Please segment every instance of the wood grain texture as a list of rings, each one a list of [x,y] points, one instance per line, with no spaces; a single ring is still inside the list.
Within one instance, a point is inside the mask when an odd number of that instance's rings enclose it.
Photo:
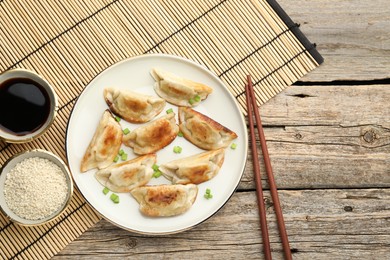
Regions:
[[[366,80],[390,78],[390,29],[390,21],[389,16],[390,10],[390,6],[386,0],[365,1],[355,0],[322,0],[316,1],[304,0],[296,1],[280,0],[279,3],[289,15],[293,21],[301,25],[301,29],[311,42],[317,43],[317,48],[325,60],[324,64],[311,73],[303,77],[300,81],[321,81],[344,80]]]
[[[327,188],[390,187],[390,102],[390,88],[384,84],[374,86],[293,86],[287,89],[260,108],[266,138],[276,181],[279,188],[286,189]],[[240,189],[254,189],[252,163],[247,163],[244,176],[240,184]],[[261,170],[266,171],[260,154]]]

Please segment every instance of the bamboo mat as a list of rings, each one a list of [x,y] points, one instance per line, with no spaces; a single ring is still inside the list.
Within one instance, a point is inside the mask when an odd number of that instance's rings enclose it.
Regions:
[[[314,47],[300,31],[297,24],[293,23],[276,2],[263,0],[243,1],[239,0],[213,1],[187,1],[183,0],[157,1],[104,0],[100,1],[31,1],[27,0],[17,1],[5,0],[0,2],[0,72],[13,68],[24,68],[36,71],[54,85],[59,97],[60,109],[54,124],[46,135],[33,142],[21,145],[11,145],[0,141],[0,162],[1,166],[12,155],[23,150],[38,148],[49,150],[66,160],[65,149],[65,137],[67,122],[72,108],[78,96],[91,79],[104,69],[123,59],[146,53],[166,53],[181,56],[198,62],[216,73],[226,84],[231,92],[237,99],[245,113],[244,83],[246,75],[251,73],[259,106],[264,103],[320,64],[323,60]],[[32,228],[22,227],[12,223],[0,213],[0,258],[5,259],[13,258],[46,259],[54,255],[101,219],[76,190],[70,206],[59,219],[49,224]]]

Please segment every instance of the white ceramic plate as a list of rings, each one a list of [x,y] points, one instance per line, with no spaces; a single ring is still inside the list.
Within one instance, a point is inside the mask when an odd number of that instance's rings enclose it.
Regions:
[[[104,218],[121,227],[130,231],[145,234],[168,234],[186,230],[206,220],[218,211],[231,197],[239,183],[244,170],[247,156],[248,140],[245,120],[235,99],[217,76],[204,67],[183,58],[162,54],[151,54],[134,57],[120,62],[110,67],[93,79],[80,95],[74,107],[68,124],[66,142],[66,150],[69,166],[75,183],[88,203],[100,213]],[[172,217],[152,218],[146,217],[139,212],[139,206],[135,199],[128,193],[120,193],[120,204],[115,204],[110,200],[109,196],[102,193],[103,187],[94,177],[96,170],[91,170],[85,173],[80,173],[80,163],[92,137],[103,112],[108,108],[103,97],[103,88],[110,86],[132,90],[143,94],[156,95],[153,88],[154,80],[150,74],[152,67],[159,67],[183,77],[206,84],[213,88],[213,93],[194,109],[208,116],[237,133],[238,137],[234,142],[238,145],[236,149],[226,148],[224,163],[217,176],[207,182],[198,185],[199,191],[195,202],[189,211],[181,215]],[[199,153],[203,151],[192,144],[182,137],[177,137],[170,145],[157,152],[157,164],[161,165],[163,163]],[[154,178],[147,184],[151,185],[171,183],[162,176],[156,179]],[[127,127],[132,130],[141,125],[131,124],[121,119],[120,123],[123,129]],[[130,160],[136,157],[131,148],[122,145]],[[165,114],[167,109],[172,108],[176,114],[177,120],[177,107],[168,103],[159,116]],[[207,188],[211,189],[213,199],[205,199],[204,195]],[[174,145],[183,147],[182,153],[178,154],[173,152]]]

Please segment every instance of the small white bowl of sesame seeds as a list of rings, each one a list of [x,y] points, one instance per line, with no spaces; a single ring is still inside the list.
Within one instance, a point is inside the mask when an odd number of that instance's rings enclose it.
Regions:
[[[50,152],[39,149],[35,149],[17,154],[10,158],[3,166],[0,171],[0,208],[3,213],[14,222],[21,225],[31,226],[44,224],[57,218],[66,209],[70,202],[73,192],[73,181],[67,166],[59,157]]]

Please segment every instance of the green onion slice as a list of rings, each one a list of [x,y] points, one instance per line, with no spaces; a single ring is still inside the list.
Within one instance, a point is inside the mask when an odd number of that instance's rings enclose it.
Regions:
[[[158,171],[159,170],[159,166],[156,164],[155,163],[152,167],[152,168],[154,171]]]
[[[114,203],[118,204],[119,202],[119,196],[117,194],[113,193],[112,193],[110,197],[110,198]]]
[[[127,128],[126,128],[123,130],[123,134],[128,135],[126,134],[130,133],[130,130]]]
[[[206,199],[210,199],[214,196],[211,194],[204,194],[204,196]]]
[[[167,110],[166,111],[167,114],[172,113],[173,113],[173,109],[171,108],[170,108]]]
[[[162,175],[161,171],[158,170],[154,172],[152,176],[152,177],[157,178],[161,176]]]
[[[124,153],[121,155],[121,160],[124,161],[126,161],[128,157],[128,154]]]
[[[173,150],[175,154],[176,153],[181,153],[182,152],[182,148],[179,146],[174,146]]]
[[[108,194],[108,193],[110,190],[106,187],[104,187],[103,192],[104,195]]]
[[[208,188],[207,188],[204,195],[204,198],[209,199],[210,199],[214,196],[211,194],[211,190]]]

